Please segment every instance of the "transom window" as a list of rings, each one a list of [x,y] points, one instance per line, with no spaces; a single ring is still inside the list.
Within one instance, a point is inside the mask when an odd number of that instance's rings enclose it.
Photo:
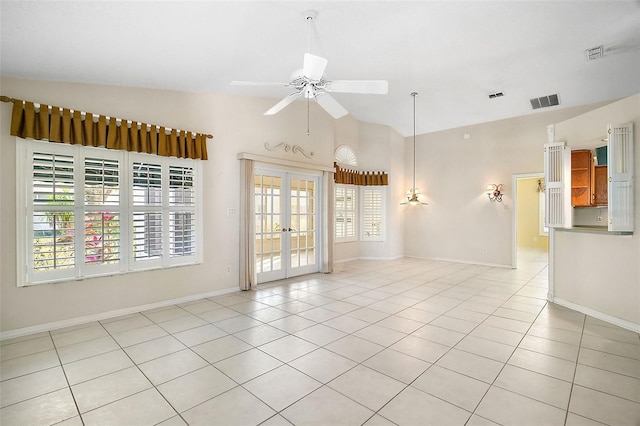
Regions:
[[[200,200],[200,162],[195,160],[164,157],[98,148],[25,140],[18,143],[17,180],[24,190],[18,190],[18,242],[21,247],[18,254],[19,270],[27,272],[19,278],[19,285],[25,285],[73,279],[139,270],[197,263],[202,259],[202,218]]]

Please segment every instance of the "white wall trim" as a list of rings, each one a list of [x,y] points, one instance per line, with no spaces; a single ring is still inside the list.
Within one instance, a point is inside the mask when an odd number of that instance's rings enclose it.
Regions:
[[[86,323],[108,319],[149,310],[193,301],[205,298],[227,294],[238,291],[237,285],[230,288],[168,300],[142,305],[125,308],[87,316],[73,318],[65,320],[42,324],[8,331],[0,332],[0,341],[42,332],[74,326]]]
[[[454,259],[444,258],[432,258],[413,256],[404,256],[404,257],[417,259],[428,260],[449,262],[476,265],[502,268],[513,269],[511,265],[505,264],[499,264],[489,263],[474,261]]]
[[[563,306],[582,313],[617,326],[627,329],[636,333],[640,333],[640,324],[638,324],[612,316],[568,301],[554,297],[553,303]]]
[[[334,260],[334,264],[340,264],[353,261],[362,260],[395,260],[403,258],[408,256],[398,255],[400,256],[384,257],[355,257],[344,259],[338,260]],[[341,271],[337,271],[335,272],[339,272]]]

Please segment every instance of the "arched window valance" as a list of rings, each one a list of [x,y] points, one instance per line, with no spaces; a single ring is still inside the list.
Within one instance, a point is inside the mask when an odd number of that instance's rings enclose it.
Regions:
[[[13,102],[10,134],[17,137],[71,144],[140,152],[178,158],[207,159],[206,141],[211,135],[182,130],[172,129],[160,126],[84,112],[9,98],[3,96],[1,100],[5,102]]]
[[[384,172],[372,171],[360,171],[344,169],[340,167],[337,163],[334,163],[335,170],[334,179],[335,183],[342,184],[349,184],[365,186],[388,185],[388,174]]]

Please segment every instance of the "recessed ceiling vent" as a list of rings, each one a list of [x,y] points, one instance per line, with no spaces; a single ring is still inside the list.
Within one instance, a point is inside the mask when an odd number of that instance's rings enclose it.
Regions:
[[[587,58],[590,61],[598,59],[603,57],[604,55],[604,47],[605,46],[601,45],[586,50]]]
[[[489,94],[489,98],[492,99],[504,96],[503,92],[497,92]]]
[[[531,105],[534,110],[537,109],[542,108],[559,105],[559,101],[558,94],[553,94],[551,95],[545,96],[537,98],[530,99]]]

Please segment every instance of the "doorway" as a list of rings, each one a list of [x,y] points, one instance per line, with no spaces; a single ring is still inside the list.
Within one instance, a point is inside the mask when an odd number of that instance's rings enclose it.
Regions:
[[[517,268],[519,263],[546,263],[548,259],[548,230],[545,226],[545,221],[544,173],[539,173],[514,175],[512,181],[515,201],[514,206],[513,220],[512,267]]]
[[[320,176],[280,170],[256,169],[254,173],[255,252],[255,269],[258,283],[262,283],[320,271],[319,252],[317,244],[319,234],[318,205]]]

